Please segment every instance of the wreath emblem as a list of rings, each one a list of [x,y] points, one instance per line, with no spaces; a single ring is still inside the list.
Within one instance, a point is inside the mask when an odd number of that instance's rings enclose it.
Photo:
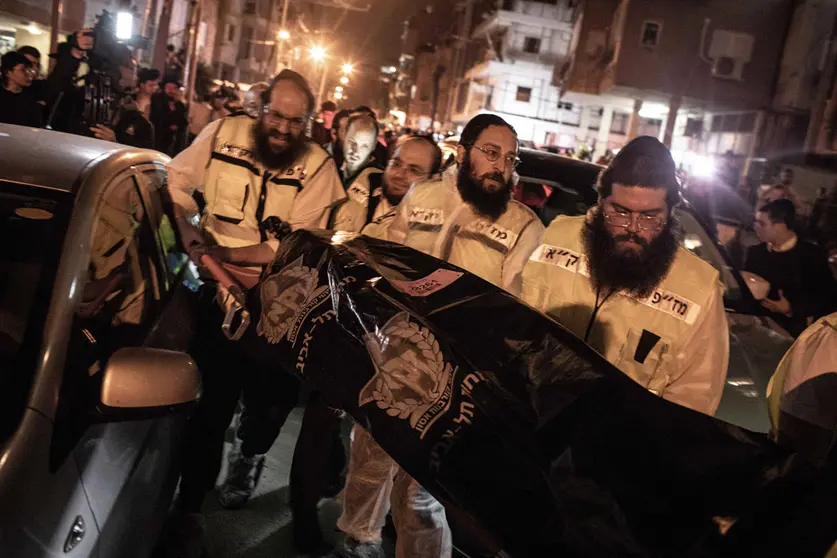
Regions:
[[[283,268],[277,273],[269,276],[261,283],[260,296],[262,306],[260,320],[257,327],[257,333],[266,338],[269,343],[274,344],[279,343],[288,333],[300,314],[306,303],[310,298],[326,287],[317,288],[318,282],[318,271],[302,264],[302,256],[289,265]]]
[[[409,320],[409,314],[402,312],[393,317],[378,331],[367,336],[366,343],[377,372],[361,391],[358,402],[360,406],[373,402],[390,416],[408,420],[414,429],[422,417],[443,398],[452,374],[452,366],[446,362],[438,341],[429,329]]]

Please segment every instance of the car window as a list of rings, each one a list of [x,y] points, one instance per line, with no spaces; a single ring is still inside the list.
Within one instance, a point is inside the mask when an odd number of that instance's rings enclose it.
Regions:
[[[98,208],[91,245],[87,279],[82,292],[82,302],[77,310],[72,334],[69,366],[82,369],[91,377],[100,371],[111,354],[121,347],[140,345],[149,331],[165,290],[165,275],[161,269],[161,259],[157,248],[156,233],[151,220],[149,208],[137,182],[133,176],[127,176],[118,181],[104,192]]]
[[[72,203],[70,194],[51,189],[0,182],[0,236],[5,242],[0,243],[0,443],[15,430],[23,410],[35,370],[54,280]]]
[[[162,255],[163,266],[166,272],[167,284],[169,288],[174,285],[178,278],[182,276],[189,262],[188,255],[181,250],[178,243],[173,215],[165,186],[166,182],[166,172],[163,166],[156,166],[144,168],[141,174],[148,183],[149,202],[152,206],[155,225],[155,233],[159,251]]]
[[[714,267],[719,272],[721,281],[724,287],[724,297],[727,302],[740,300],[742,296],[741,290],[732,269],[704,228],[693,215],[686,211],[677,210],[677,214],[683,227],[683,246]]]

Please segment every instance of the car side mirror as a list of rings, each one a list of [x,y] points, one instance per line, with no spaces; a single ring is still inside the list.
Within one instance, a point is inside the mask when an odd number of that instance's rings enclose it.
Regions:
[[[190,410],[201,396],[201,384],[199,372],[193,359],[185,353],[151,348],[131,347],[118,350],[109,359],[103,375],[99,400],[96,406],[96,413],[101,420],[108,422],[157,418]]]

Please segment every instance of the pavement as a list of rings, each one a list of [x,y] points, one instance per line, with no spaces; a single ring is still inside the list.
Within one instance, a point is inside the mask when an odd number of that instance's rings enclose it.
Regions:
[[[289,479],[294,447],[301,426],[302,408],[297,408],[290,415],[279,437],[266,457],[266,462],[260,482],[253,497],[242,510],[224,510],[217,502],[217,492],[211,493],[203,506],[207,521],[206,558],[302,558],[307,556],[296,551],[293,547],[290,502]],[[335,545],[343,536],[336,528],[336,523],[342,509],[338,500],[322,500],[320,508],[320,522],[326,541]],[[394,557],[392,541],[384,540],[388,557]],[[233,433],[232,427],[228,432],[225,453],[229,451]],[[226,477],[227,462],[225,457],[219,482]]]

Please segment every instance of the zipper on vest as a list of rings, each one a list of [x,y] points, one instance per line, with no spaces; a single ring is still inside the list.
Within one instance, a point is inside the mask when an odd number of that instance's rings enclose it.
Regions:
[[[594,324],[599,310],[605,303],[613,293],[613,291],[608,292],[608,293],[599,303],[599,298],[601,293],[601,289],[599,288],[596,293],[596,302],[589,322],[586,329],[583,341],[587,343]]]
[[[266,201],[267,189],[267,183],[271,175],[265,170],[261,186],[256,214],[256,219],[259,226],[263,221]],[[264,242],[268,240],[266,231],[261,227],[259,227],[261,242]]]

